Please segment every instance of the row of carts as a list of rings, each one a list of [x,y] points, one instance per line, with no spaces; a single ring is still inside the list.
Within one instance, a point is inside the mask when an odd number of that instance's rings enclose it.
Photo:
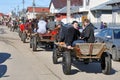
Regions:
[[[41,46],[45,46],[45,48],[51,48],[52,49],[54,45],[55,37],[56,35],[51,33],[54,31],[52,31],[49,33],[42,34],[36,33],[27,33],[27,31],[22,32],[20,31],[19,30],[19,35],[21,39],[22,42],[23,40],[23,43],[26,43],[27,39],[30,39],[30,49],[31,47],[33,51],[37,51],[37,48]]]
[[[53,54],[52,59],[54,64],[58,64],[59,63],[58,60],[60,58],[62,58],[62,65],[63,73],[67,75],[71,74],[71,68],[72,64],[75,60],[77,61],[81,61],[85,63],[83,64],[87,64],[86,65],[92,62],[97,62],[101,64],[101,72],[108,75],[109,73],[110,75],[111,69],[111,55],[106,51],[108,50],[105,43],[77,43],[76,46],[69,49],[67,47],[65,43],[63,42],[58,42],[56,41],[57,31],[56,34],[52,34],[52,30],[50,33],[48,33],[41,35],[37,33],[27,33],[26,31],[24,32],[19,32],[19,35],[21,39],[23,42],[24,44],[29,37],[30,41],[30,49],[31,47],[33,51],[36,51],[38,47],[38,46],[42,45],[43,46],[44,44],[45,48],[51,48],[53,52]]]

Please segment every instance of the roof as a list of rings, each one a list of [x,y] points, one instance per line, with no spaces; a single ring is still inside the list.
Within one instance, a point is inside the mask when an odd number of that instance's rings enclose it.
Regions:
[[[72,13],[80,12],[79,11],[79,6],[71,6],[70,11]],[[67,13],[67,7],[66,6],[64,7],[57,12],[59,13]]]
[[[109,2],[104,2],[106,3],[103,3],[97,6],[90,9],[91,11],[100,10],[112,10],[112,7],[111,6],[107,6],[107,3]]]
[[[56,9],[60,9],[66,6],[67,4],[67,0],[51,0],[50,6],[52,2],[53,4]],[[82,6],[83,4],[83,0],[71,0],[71,6]]]
[[[5,14],[1,13],[0,12],[0,16],[3,16]]]
[[[5,17],[9,17],[9,15],[4,15]]]
[[[33,9],[35,9],[35,12],[40,13],[41,12],[45,12],[49,13],[49,8],[47,7],[33,7],[35,8],[31,7],[28,7],[27,10],[29,12],[33,12]]]
[[[120,0],[111,0],[106,4],[111,5],[116,3],[120,3]]]

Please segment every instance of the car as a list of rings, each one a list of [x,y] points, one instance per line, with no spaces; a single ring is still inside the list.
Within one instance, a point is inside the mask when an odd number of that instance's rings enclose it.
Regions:
[[[95,42],[107,43],[106,44],[106,45],[110,54],[111,54],[112,59],[115,61],[119,61],[120,59],[120,27],[111,27],[103,29],[95,36]]]

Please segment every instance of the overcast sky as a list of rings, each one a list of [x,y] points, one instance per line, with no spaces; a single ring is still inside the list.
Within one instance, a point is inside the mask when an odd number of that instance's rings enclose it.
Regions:
[[[22,4],[23,0],[0,0],[0,14],[1,12],[6,14],[13,10],[16,10],[17,11],[22,9],[23,7],[23,2]],[[51,0],[35,0],[36,6],[48,7]],[[32,5],[33,0],[24,0],[25,2],[25,8],[29,6],[33,6]]]

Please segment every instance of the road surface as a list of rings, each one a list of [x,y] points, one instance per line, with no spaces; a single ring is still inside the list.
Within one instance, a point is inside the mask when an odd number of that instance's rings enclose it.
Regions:
[[[112,70],[110,75],[106,75],[102,74],[101,70],[100,65],[99,63],[91,63],[88,65],[83,64],[85,63],[79,62],[74,62],[74,66],[72,66],[72,74],[70,75],[64,75],[62,69],[62,65],[60,61],[60,63],[55,65],[55,64],[52,63],[52,51],[45,51],[44,49],[40,48],[39,49],[37,52],[33,52],[32,49],[29,48],[29,43],[24,43],[21,41],[19,37],[17,32],[10,32],[8,28],[5,26],[0,26],[0,80],[119,80],[120,78],[120,62],[113,62],[112,60]],[[61,60],[62,59],[58,60],[61,61]],[[29,42],[29,40],[27,41]]]

